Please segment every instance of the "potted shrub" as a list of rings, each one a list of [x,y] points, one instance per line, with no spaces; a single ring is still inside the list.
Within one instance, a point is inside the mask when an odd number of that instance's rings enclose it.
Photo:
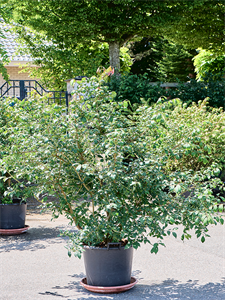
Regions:
[[[10,137],[10,132],[9,123],[12,127],[12,115],[11,113],[13,105],[12,104],[13,99],[6,100],[2,100],[0,103],[0,166],[0,234],[18,234],[26,231],[29,226],[25,226],[26,209],[27,207],[25,193],[26,195],[24,184],[14,176],[13,168],[9,165],[5,165],[2,163],[4,159],[7,159],[7,156],[10,155],[10,150],[13,146],[13,136]]]
[[[163,238],[171,234],[176,237],[177,225],[183,225],[183,232],[182,239],[190,237],[187,230],[194,229],[197,236],[204,242],[208,224],[223,223],[223,218],[216,215],[213,209],[214,199],[210,187],[200,180],[205,175],[200,172],[191,174],[187,171],[176,171],[166,172],[169,156],[160,139],[165,134],[161,127],[163,121],[157,108],[151,108],[150,120],[146,121],[145,106],[130,116],[127,110],[128,102],[114,102],[115,95],[111,93],[96,79],[91,79],[88,84],[84,81],[71,102],[68,115],[65,109],[58,105],[48,105],[44,98],[37,99],[32,96],[26,101],[21,102],[17,101],[13,110],[19,126],[13,128],[16,139],[10,155],[4,160],[4,164],[13,164],[15,159],[19,162],[14,171],[18,174],[27,174],[29,181],[35,183],[36,196],[46,194],[51,194],[57,197],[58,201],[46,203],[43,197],[43,204],[52,210],[53,217],[57,218],[59,214],[65,214],[77,230],[63,233],[69,237],[68,246],[68,255],[72,252],[79,257],[84,253],[87,282],[88,286],[119,286],[129,284],[131,277],[132,248],[137,249],[143,242],[150,244],[152,253],[158,253],[158,245],[164,245]],[[194,183],[199,186],[195,189],[193,196],[185,198],[183,194],[190,185]],[[150,136],[148,132],[154,133],[155,139],[153,145],[149,147]],[[152,243],[152,237],[158,238],[158,242]],[[213,170],[208,167],[207,172],[213,174]],[[101,281],[106,277],[111,278],[107,281]],[[121,255],[119,259],[114,256]]]
[[[6,179],[8,178],[2,175],[2,179],[0,181],[0,229],[2,234],[6,233],[5,230],[7,230],[7,233],[16,233],[15,229],[26,229],[25,224],[26,211],[27,205],[25,201],[21,198],[21,193],[13,187],[10,183],[10,179]],[[19,234],[21,230],[18,231]]]

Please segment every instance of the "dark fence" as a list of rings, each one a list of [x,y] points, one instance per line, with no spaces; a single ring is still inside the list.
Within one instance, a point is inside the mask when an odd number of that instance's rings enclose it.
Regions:
[[[21,100],[25,99],[29,94],[32,91],[37,91],[35,92],[41,96],[48,93],[48,97],[49,103],[67,104],[65,105],[68,106],[68,92],[66,91],[51,91],[47,90],[41,86],[39,82],[35,80],[8,80],[10,81],[4,83],[0,88],[0,98],[5,97],[15,97]]]

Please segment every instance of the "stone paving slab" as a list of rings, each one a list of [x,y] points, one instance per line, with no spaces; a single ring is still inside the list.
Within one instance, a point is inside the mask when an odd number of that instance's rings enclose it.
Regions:
[[[136,299],[157,300],[171,299],[210,300],[225,300],[225,225],[210,226],[211,237],[203,244],[196,238],[183,242],[173,237],[165,237],[166,248],[162,247],[157,255],[151,254],[148,245],[142,245],[139,249],[134,251],[133,268],[132,274],[140,281],[133,289],[124,293],[103,295],[91,293],[85,290],[79,283],[85,274],[83,259],[67,256],[66,239],[59,236],[59,229],[72,229],[67,220],[63,217],[51,222],[51,216],[47,214],[40,215],[28,212],[26,222],[30,227],[27,233],[16,236],[0,236],[0,300],[42,300],[65,299],[69,300],[98,299],[105,300],[112,299],[123,299],[132,300]]]

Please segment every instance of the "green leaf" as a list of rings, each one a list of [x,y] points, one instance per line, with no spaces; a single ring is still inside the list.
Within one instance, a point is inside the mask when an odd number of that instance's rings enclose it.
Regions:
[[[203,235],[201,238],[201,242],[204,243],[205,241],[205,237]]]
[[[82,165],[80,163],[76,168],[77,171],[80,171],[82,167]]]
[[[198,239],[201,235],[201,232],[198,232],[196,236],[197,236]]]
[[[123,101],[123,105],[125,109],[126,108],[128,107],[128,101]],[[115,96],[116,96],[116,95],[115,94]]]
[[[154,244],[151,250],[151,253],[153,253],[157,254],[158,250],[158,243],[154,243]]]
[[[175,188],[174,190],[176,193],[180,193],[182,189],[179,183]]]
[[[222,203],[221,205],[220,203],[219,208],[219,212],[221,212],[222,213],[224,208]]]
[[[189,234],[185,234],[185,237],[188,241],[191,237],[191,235]]]
[[[220,222],[223,226],[224,222],[224,219],[222,218],[220,218]]]
[[[176,232],[172,232],[172,234],[176,239],[177,237],[177,233]]]
[[[175,222],[174,218],[172,217],[170,217],[170,224],[174,224]]]

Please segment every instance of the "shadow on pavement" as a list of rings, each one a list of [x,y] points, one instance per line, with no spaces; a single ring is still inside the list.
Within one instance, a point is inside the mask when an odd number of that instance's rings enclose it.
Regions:
[[[224,299],[225,291],[225,277],[221,279],[221,283],[208,283],[204,285],[199,285],[197,280],[195,281],[190,280],[185,283],[181,283],[177,280],[172,279],[168,279],[158,284],[145,284],[140,282],[132,289],[123,293],[117,294],[97,294],[87,291],[79,284],[80,280],[86,275],[82,274],[70,276],[76,280],[71,282],[66,286],[55,286],[52,292],[48,291],[38,294],[45,295],[51,295],[54,300],[54,296],[58,299],[67,299],[74,300],[72,299],[83,300],[87,299],[92,300],[97,299],[108,300],[119,299],[136,300],[141,299],[148,300],[173,300],[177,299],[182,300],[220,300]],[[70,293],[74,290],[74,296]],[[70,294],[70,296],[65,294]]]
[[[220,300],[224,299],[225,289],[225,279],[223,279],[221,283],[210,283],[203,285],[198,285],[198,281],[194,281],[190,280],[185,283],[179,283],[178,280],[169,279],[164,281],[160,284],[147,285],[141,284],[136,286],[136,290],[135,293],[140,295],[140,299],[146,299],[157,300],[168,299],[196,300]],[[132,293],[130,298],[132,300]]]
[[[40,227],[35,228],[31,228],[25,233],[19,235],[9,236],[1,236],[0,234],[0,252],[9,252],[15,250],[23,251],[24,250],[29,250],[33,251],[46,248],[48,244],[53,244],[60,243],[60,241],[64,238],[59,236],[60,232],[61,231],[57,228],[48,228],[40,226]],[[44,244],[42,243],[45,242]]]

